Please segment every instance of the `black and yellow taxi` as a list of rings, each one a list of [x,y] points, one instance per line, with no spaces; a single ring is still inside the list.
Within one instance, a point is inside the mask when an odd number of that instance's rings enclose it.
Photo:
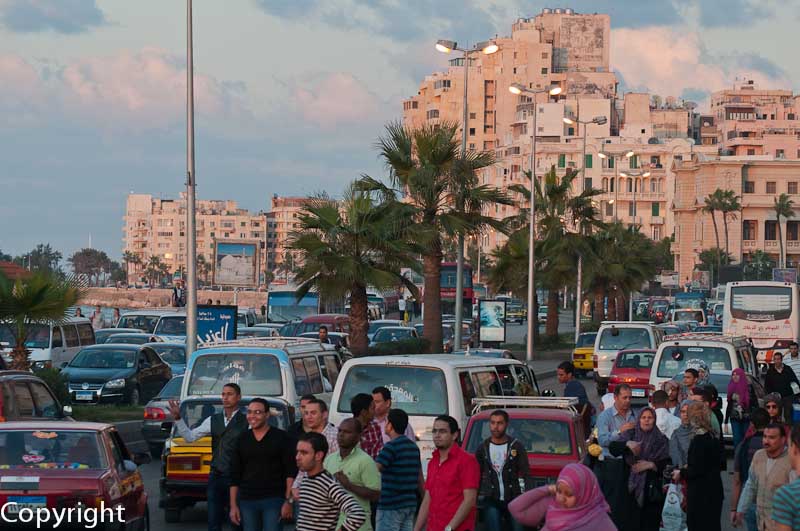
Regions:
[[[578,335],[578,340],[572,354],[572,361],[576,371],[576,376],[585,376],[595,368],[593,364],[594,346],[597,332],[585,332]]]

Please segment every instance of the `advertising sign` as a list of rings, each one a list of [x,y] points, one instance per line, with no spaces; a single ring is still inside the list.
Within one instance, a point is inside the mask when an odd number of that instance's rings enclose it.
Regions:
[[[236,339],[237,325],[237,306],[233,305],[198,305],[197,310],[197,335],[198,343],[203,344]]]
[[[259,275],[259,242],[255,241],[235,240],[215,240],[215,256],[213,270],[213,283],[221,286],[244,287],[257,287]]]
[[[710,272],[706,271],[693,271],[692,274],[691,284],[690,285],[691,289],[707,290],[710,289]]]
[[[479,333],[479,342],[497,342],[501,343],[506,341],[506,301],[494,300],[479,300],[479,314],[480,318]]]
[[[678,272],[670,271],[662,271],[660,277],[660,281],[662,288],[678,288],[680,281]]]
[[[797,269],[789,268],[784,269],[778,268],[773,268],[772,272],[773,276],[772,280],[776,282],[782,282],[797,283],[798,272]]]

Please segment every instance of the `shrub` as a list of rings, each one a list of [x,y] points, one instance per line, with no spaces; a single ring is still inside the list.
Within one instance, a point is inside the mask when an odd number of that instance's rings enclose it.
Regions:
[[[394,342],[379,343],[369,348],[369,355],[374,356],[412,354],[420,354],[429,352],[430,341],[425,338],[413,338]]]
[[[34,371],[34,375],[42,379],[52,391],[59,402],[63,405],[70,404],[70,394],[68,390],[67,380],[66,376],[57,369],[53,368],[46,368],[44,369],[39,369]]]

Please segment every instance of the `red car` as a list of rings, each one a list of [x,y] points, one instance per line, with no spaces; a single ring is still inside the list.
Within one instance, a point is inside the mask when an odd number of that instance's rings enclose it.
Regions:
[[[624,350],[618,352],[615,362],[610,373],[608,388],[608,392],[613,392],[616,386],[622,382],[632,387],[632,402],[639,403],[644,403],[649,401],[650,387],[649,383],[651,370],[656,350],[642,349]]]
[[[111,508],[117,516],[116,506],[122,506],[124,523],[119,528],[149,530],[149,517],[146,494],[142,478],[137,466],[151,461],[149,454],[131,455],[114,427],[106,424],[62,421],[45,422],[10,422],[0,424],[0,506],[5,508],[5,516],[14,518],[24,507],[36,511],[40,508],[50,509],[51,523],[55,520],[52,511],[63,511],[65,515],[71,508],[100,508]]]
[[[465,431],[462,446],[471,453],[475,453],[483,441],[490,437],[489,418],[494,409],[503,408],[510,416],[510,425],[506,433],[523,443],[527,451],[533,488],[555,482],[561,469],[568,464],[580,462],[586,453],[586,442],[582,422],[576,411],[571,407],[523,407],[523,403],[513,407],[516,400],[510,396],[506,405],[501,401],[471,417]],[[534,401],[550,402],[554,405],[564,403],[564,399],[535,398],[531,399],[532,406]],[[528,397],[520,397],[519,402],[528,401]]]

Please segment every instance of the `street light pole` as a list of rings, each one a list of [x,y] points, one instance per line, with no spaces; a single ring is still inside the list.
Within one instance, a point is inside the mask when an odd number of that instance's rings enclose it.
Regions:
[[[637,190],[636,178],[641,177],[645,178],[650,176],[650,171],[641,171],[637,172],[619,173],[623,177],[630,177],[633,179],[632,186],[633,195],[632,204],[632,218],[631,231],[636,230],[637,220],[636,188]],[[633,321],[633,292],[631,292],[629,296],[629,318]],[[640,181],[640,186],[643,184]]]
[[[197,345],[197,279],[196,256],[196,189],[194,129],[193,56],[192,0],[187,0],[187,92],[186,96],[187,112],[187,127],[186,131],[187,139],[187,177],[186,181],[187,197],[187,232],[186,236],[187,240],[187,292],[186,315],[186,352],[187,360],[196,349]]]

